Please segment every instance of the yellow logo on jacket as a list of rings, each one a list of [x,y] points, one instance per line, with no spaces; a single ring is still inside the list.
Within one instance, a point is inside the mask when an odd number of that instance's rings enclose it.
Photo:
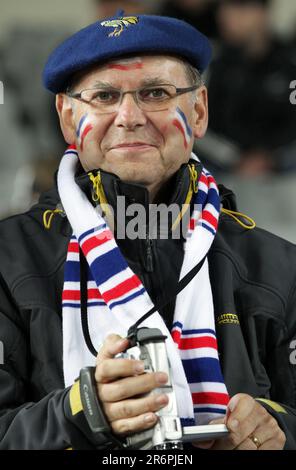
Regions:
[[[217,322],[219,325],[224,324],[239,324],[239,320],[237,315],[236,314],[228,313],[224,313],[226,314],[222,314],[217,318]]]
[[[105,27],[111,27],[116,28],[107,36],[112,37],[116,37],[120,36],[122,32],[130,26],[133,25],[137,24],[139,22],[139,18],[134,16],[130,16],[128,17],[124,17],[114,20],[110,20],[102,21],[100,24]]]

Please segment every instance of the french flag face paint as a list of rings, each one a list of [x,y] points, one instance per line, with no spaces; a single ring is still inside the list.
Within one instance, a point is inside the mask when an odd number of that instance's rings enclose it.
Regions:
[[[188,123],[187,119],[185,115],[179,107],[177,107],[175,113],[173,123],[174,126],[182,133],[184,141],[184,145],[186,149],[187,149],[192,137],[192,130]]]
[[[124,71],[128,71],[132,70],[141,69],[143,68],[143,64],[141,58],[135,57],[137,58],[131,59],[121,60],[117,62],[111,62],[108,66],[109,69],[114,69]]]
[[[88,134],[93,128],[92,123],[91,125],[87,117],[88,115],[89,114],[85,114],[80,120],[76,134],[78,138],[78,141],[81,151],[83,151],[84,143],[85,139]]]

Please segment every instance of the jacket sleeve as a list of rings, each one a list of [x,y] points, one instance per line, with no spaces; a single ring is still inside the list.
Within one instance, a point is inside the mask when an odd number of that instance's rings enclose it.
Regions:
[[[296,290],[295,283],[291,290],[291,294],[287,305],[285,319],[281,327],[278,327],[277,331],[269,334],[274,337],[273,346],[269,351],[267,360],[269,364],[268,368],[271,385],[270,396],[266,398],[256,398],[277,421],[286,436],[285,450],[296,450]]]
[[[70,448],[85,449],[93,449],[98,446],[92,441],[92,434],[82,412],[77,413],[77,407],[75,403],[75,387],[53,391],[36,402],[32,401],[32,384],[30,384],[30,360],[29,333],[25,331],[16,309],[6,293],[4,287],[0,283],[0,450],[12,450],[16,449],[29,450],[53,450]]]

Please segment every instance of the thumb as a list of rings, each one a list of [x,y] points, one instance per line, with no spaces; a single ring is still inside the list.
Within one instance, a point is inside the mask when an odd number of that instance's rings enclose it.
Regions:
[[[129,340],[120,336],[116,334],[111,334],[106,337],[106,338],[104,342],[99,350],[97,357],[97,364],[106,359],[110,359],[114,357],[115,355],[120,353],[124,351],[128,348],[129,344]]]

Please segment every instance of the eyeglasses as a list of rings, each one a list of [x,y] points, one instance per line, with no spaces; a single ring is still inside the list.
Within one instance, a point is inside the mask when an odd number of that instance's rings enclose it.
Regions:
[[[110,87],[106,87],[91,89],[85,89],[78,93],[73,93],[67,90],[66,94],[70,97],[92,105],[95,107],[100,114],[105,114],[117,112],[122,102],[123,98],[126,94],[132,94],[134,100],[138,107],[144,111],[154,112],[159,111],[166,110],[168,106],[169,101],[180,95],[196,90],[200,85],[196,84],[190,87],[184,88],[178,88],[170,84],[161,84],[156,86],[148,86],[134,90],[122,91],[122,90]]]

